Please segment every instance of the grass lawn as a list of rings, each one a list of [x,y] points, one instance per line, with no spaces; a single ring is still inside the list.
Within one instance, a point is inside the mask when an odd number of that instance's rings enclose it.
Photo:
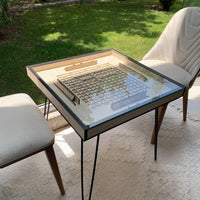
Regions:
[[[94,4],[72,5],[36,9],[22,12],[14,24],[15,28],[15,34],[11,40],[6,42],[0,43],[0,96],[6,95],[19,92],[24,92],[29,94],[38,104],[43,102],[44,97],[41,93],[27,76],[25,66],[53,60],[82,54],[105,49],[113,48],[137,60],[141,60],[144,55],[153,45],[174,13],[182,7],[182,0],[177,0],[171,12],[163,12],[144,8],[153,5],[158,5],[157,0],[131,0],[133,1],[109,2],[98,2]]]

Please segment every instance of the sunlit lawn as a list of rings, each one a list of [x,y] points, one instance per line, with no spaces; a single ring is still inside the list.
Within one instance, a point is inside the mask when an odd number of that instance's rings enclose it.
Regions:
[[[166,25],[169,20],[176,11],[181,8],[181,1],[178,1],[173,10],[169,12],[162,12],[143,8],[153,2],[147,0],[143,2],[138,0],[133,2],[126,1],[116,2],[99,2],[94,4],[74,5],[61,6],[25,11],[18,20],[17,24],[20,29],[20,33],[16,33],[12,41],[1,44],[0,49],[0,96],[20,92],[28,93],[38,103],[42,103],[44,97],[29,79],[26,74],[25,66],[29,65],[86,53],[111,48],[113,48],[139,61],[153,45]]]

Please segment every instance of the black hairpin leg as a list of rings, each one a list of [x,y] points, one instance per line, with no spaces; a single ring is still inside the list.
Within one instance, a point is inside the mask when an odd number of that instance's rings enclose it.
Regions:
[[[44,117],[46,115],[46,111],[47,103],[48,100],[46,96],[45,98],[44,109]]]
[[[81,188],[82,200],[84,200],[84,189],[83,176],[83,141],[81,138]]]
[[[156,162],[157,158],[157,144],[158,130],[158,106],[155,110],[155,136],[154,140],[155,138],[154,145],[155,143],[154,150],[154,158]]]
[[[49,112],[50,106],[50,102],[47,97],[45,97],[45,101],[44,110],[44,118],[46,116],[47,121],[48,119]]]
[[[89,196],[89,200],[91,199],[92,192],[94,179],[96,167],[97,156],[98,154],[99,138],[101,136],[98,135],[97,137],[96,148],[94,161],[93,168],[93,172],[91,182],[91,184]]]
[[[93,171],[92,176],[91,183],[90,187],[89,200],[91,200],[92,193],[94,180],[95,173],[96,167],[97,158],[98,152],[99,140],[100,136],[98,134],[96,144],[95,159],[94,157]],[[81,138],[81,188],[82,200],[84,200],[84,191],[83,176],[83,141]]]

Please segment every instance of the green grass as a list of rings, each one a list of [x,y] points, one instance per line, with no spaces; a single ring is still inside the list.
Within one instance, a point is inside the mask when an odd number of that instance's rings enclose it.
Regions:
[[[10,41],[0,45],[0,96],[6,95],[19,92],[23,92],[27,93],[38,103],[42,103],[44,99],[42,94],[27,76],[25,66],[86,53],[111,48],[113,48],[137,60],[141,60],[144,55],[153,45],[174,13],[182,6],[182,1],[178,1],[171,12],[160,12],[143,8],[152,4],[158,5],[157,1],[143,0],[138,0],[133,2],[129,1],[113,2],[98,2],[94,4],[85,4],[81,7],[79,4],[38,9],[26,11],[21,15],[17,21],[17,25],[21,31]]]
[[[200,6],[200,0],[185,0],[184,3],[184,7],[189,7],[196,6]]]

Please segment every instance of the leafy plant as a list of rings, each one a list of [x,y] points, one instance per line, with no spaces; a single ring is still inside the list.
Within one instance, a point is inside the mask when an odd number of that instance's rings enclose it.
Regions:
[[[9,11],[8,0],[0,0],[0,25],[5,24],[9,24],[11,23],[11,19],[9,15]]]
[[[159,0],[162,5],[164,11],[169,11],[170,7],[174,4],[175,0]]]

